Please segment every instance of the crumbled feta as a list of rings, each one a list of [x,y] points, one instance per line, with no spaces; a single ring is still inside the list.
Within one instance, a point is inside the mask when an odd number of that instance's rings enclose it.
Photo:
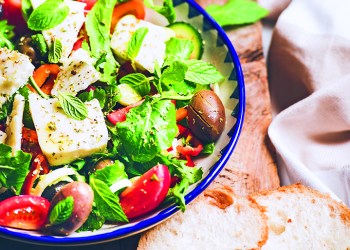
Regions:
[[[30,110],[37,133],[39,144],[44,154],[52,166],[67,164],[79,158],[83,158],[98,152],[102,152],[106,149],[108,138],[108,133],[103,114],[101,108],[97,99],[85,103],[88,110],[88,117],[83,120],[76,120],[68,117],[63,111],[56,98],[48,99],[42,99],[36,94],[30,94],[29,99]]]
[[[61,23],[55,27],[47,30],[41,31],[49,48],[55,39],[61,40],[62,48],[62,53],[61,57],[60,62],[63,62],[68,57],[72,50],[74,44],[78,38],[78,34],[85,21],[84,9],[86,4],[78,1],[66,0],[65,1],[69,8],[69,13],[65,20]],[[32,5],[34,9],[41,5],[46,0],[31,0]]]
[[[13,107],[12,111],[10,115],[7,119],[6,126],[6,131],[5,131],[7,135],[5,142],[5,144],[9,145],[12,149],[13,154],[19,150],[21,150],[21,146],[23,121],[23,114],[25,106],[25,100],[23,96],[19,94],[16,94],[14,98]]]
[[[51,92],[52,95],[57,96],[59,91],[62,92],[67,92],[71,94],[76,95],[80,91],[85,89],[91,84],[95,82],[100,79],[100,73],[96,70],[94,66],[95,60],[91,58],[88,52],[83,49],[79,49],[73,52],[71,56],[65,61],[61,67],[60,71],[57,76],[54,86]]]
[[[5,102],[20,88],[24,86],[27,82],[30,76],[32,76],[34,69],[34,65],[30,61],[29,57],[16,51],[10,50],[6,48],[0,48],[0,109]]]
[[[142,27],[148,28],[148,32],[145,37],[142,44],[138,54],[134,60],[137,67],[143,70],[146,70],[152,73],[154,72],[154,68],[156,63],[161,66],[164,61],[166,45],[165,44],[166,41],[175,36],[175,33],[171,29],[164,27],[155,25],[149,22],[142,20],[137,19],[134,15],[126,15],[118,22],[113,33],[111,40],[111,47],[116,56],[122,59],[127,60],[127,50],[129,42],[136,30]]]

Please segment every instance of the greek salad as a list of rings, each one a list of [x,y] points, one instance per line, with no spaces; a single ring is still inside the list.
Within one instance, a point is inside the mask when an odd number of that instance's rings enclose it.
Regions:
[[[199,31],[189,23],[177,20],[172,1],[165,0],[161,4],[146,0],[4,0],[0,6],[0,226],[29,230],[37,230],[46,234],[67,235],[76,232],[97,230],[105,224],[124,224],[146,215],[156,209],[175,203],[184,211],[185,207],[184,197],[190,185],[201,180],[203,172],[196,159],[210,155],[225,126],[225,112],[222,102],[213,89],[224,79],[221,73],[210,63],[201,59],[205,45]],[[167,25],[161,25],[148,21],[147,13],[163,16]]]

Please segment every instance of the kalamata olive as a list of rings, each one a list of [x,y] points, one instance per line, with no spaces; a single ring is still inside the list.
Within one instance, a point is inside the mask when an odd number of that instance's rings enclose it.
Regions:
[[[18,42],[17,47],[18,51],[28,56],[33,63],[37,63],[38,61],[38,57],[34,47],[33,46],[31,37],[21,37]]]
[[[50,201],[51,201],[56,194],[57,193],[67,184],[70,183],[67,181],[61,181],[57,183],[47,187],[43,192],[41,196],[45,198]]]
[[[212,142],[218,139],[224,129],[226,120],[225,113],[225,109],[222,102],[215,92],[210,90],[200,90],[193,96],[190,103],[188,107],[188,123],[189,127],[192,132],[196,137],[204,142]]]
[[[113,164],[114,162],[113,160],[109,159],[105,159],[98,161],[95,167],[96,170],[104,169],[106,167]]]
[[[50,210],[60,201],[65,199],[70,196],[74,198],[74,205],[73,210],[71,216],[67,220],[60,224],[56,225],[48,225],[47,229],[51,232],[58,235],[68,235],[73,232],[77,230],[87,219],[91,211],[94,198],[93,190],[91,188],[86,182],[75,181],[65,185],[53,198],[51,202],[51,206]]]

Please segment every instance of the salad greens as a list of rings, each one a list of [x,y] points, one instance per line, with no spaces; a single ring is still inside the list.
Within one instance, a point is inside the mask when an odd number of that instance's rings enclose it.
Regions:
[[[187,105],[198,90],[210,89],[210,85],[222,81],[224,77],[213,65],[198,58],[189,58],[195,46],[192,41],[173,36],[165,42],[164,63],[155,62],[154,73],[137,68],[135,61],[150,31],[148,27],[137,28],[127,45],[127,59],[131,66],[126,75],[122,73],[127,64],[122,60],[118,60],[111,47],[111,25],[114,9],[119,0],[98,0],[87,13],[83,30],[79,33],[78,40],[84,38],[80,48],[92,58],[92,65],[82,60],[60,76],[69,81],[76,75],[83,74],[96,70],[100,78],[85,89],[76,91],[77,95],[64,91],[58,91],[55,96],[44,91],[43,86],[49,82],[55,85],[57,74],[45,71],[47,82],[39,84],[34,75],[29,77],[28,84],[24,84],[17,92],[26,98],[23,120],[24,127],[36,132],[28,100],[31,92],[29,85],[44,99],[58,98],[57,109],[67,117],[80,121],[88,119],[89,112],[85,103],[97,99],[108,133],[108,143],[105,150],[93,153],[85,157],[80,157],[66,164],[49,166],[51,171],[66,167],[74,170],[75,176],[60,177],[54,181],[86,180],[95,195],[91,213],[79,231],[100,229],[104,223],[125,223],[129,221],[120,203],[120,194],[123,190],[111,191],[110,186],[124,180],[135,180],[153,167],[161,164],[166,165],[172,178],[177,179],[169,189],[165,201],[160,205],[165,206],[174,202],[184,211],[186,207],[184,198],[189,186],[201,180],[203,172],[200,166],[189,167],[187,157],[180,157],[179,153],[169,152],[174,142],[188,146],[191,135],[186,138],[180,138],[179,123],[176,119],[177,109]],[[48,0],[34,9],[30,0],[22,1],[22,12],[29,28],[24,37],[29,37],[41,65],[35,65],[36,70],[43,64],[58,64],[61,71],[64,65],[61,61],[64,41],[55,38],[49,47],[41,31],[56,27],[63,22],[69,14],[69,7],[64,0]],[[37,139],[27,138],[25,149],[14,152],[9,146],[0,143],[0,187],[10,189],[17,195],[21,193],[21,189],[36,156],[44,154]],[[49,225],[60,224],[72,215],[74,200],[71,196],[59,202],[52,208],[49,218]],[[0,46],[12,50],[18,49],[15,44],[19,37],[14,32],[14,26],[8,25],[7,20],[0,20]],[[176,14],[171,0],[165,0],[161,6],[155,5],[152,0],[145,0],[144,4],[164,16],[170,24],[176,21]],[[126,84],[141,96],[143,100],[126,107],[119,102],[123,94],[120,88],[120,84]],[[0,108],[0,129],[3,130],[8,125],[6,121],[14,107],[12,94]],[[107,116],[124,109],[125,120],[112,122]],[[209,143],[203,146],[207,155],[213,152],[214,143]],[[104,160],[108,160],[112,163],[101,169],[97,169],[95,165]],[[54,122],[45,127],[53,132],[59,129]],[[34,188],[43,178],[39,177],[33,181]],[[82,65],[85,67],[81,72],[76,69]],[[73,131],[80,131],[80,127],[74,127]],[[92,125],[97,119],[91,119]],[[159,181],[155,175],[154,181]],[[91,137],[97,136],[91,133]]]

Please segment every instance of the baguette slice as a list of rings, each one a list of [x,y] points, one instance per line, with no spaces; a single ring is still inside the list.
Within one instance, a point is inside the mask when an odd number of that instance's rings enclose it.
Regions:
[[[222,250],[229,249],[258,249],[265,243],[267,236],[267,219],[259,207],[248,200],[234,195],[230,188],[225,187],[206,191],[194,201],[188,205],[184,213],[180,212],[174,215],[173,217],[144,233],[139,241],[138,250],[164,250],[168,249],[175,250],[194,249],[203,250],[208,249],[213,250],[218,249]]]
[[[299,184],[289,185],[276,190],[256,193],[248,196],[247,198],[265,208],[263,209],[268,218],[269,233],[267,242],[262,249],[291,249],[295,250],[300,249],[350,249],[350,209],[341,203],[336,201],[329,196],[312,189]]]

